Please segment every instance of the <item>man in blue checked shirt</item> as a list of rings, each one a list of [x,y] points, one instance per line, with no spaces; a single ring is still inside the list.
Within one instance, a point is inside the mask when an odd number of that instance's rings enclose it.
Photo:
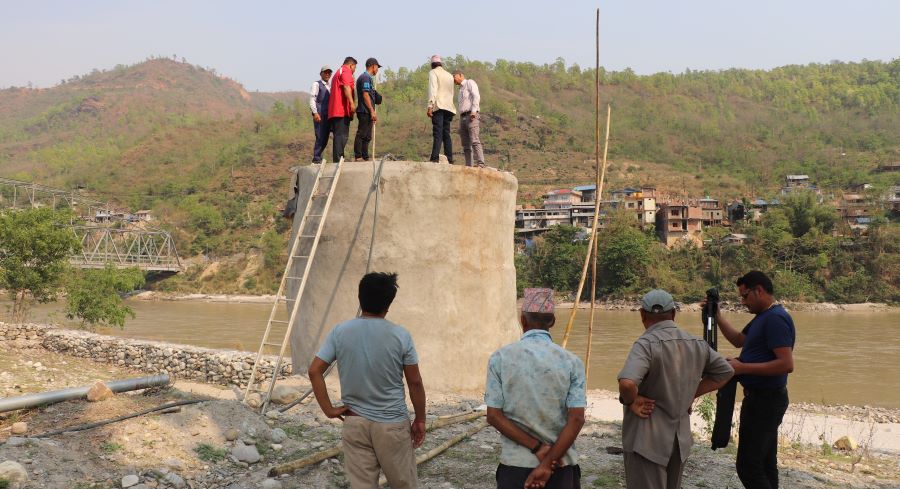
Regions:
[[[493,353],[489,360],[485,396],[488,422],[503,435],[500,462],[496,475],[498,489],[546,488],[551,489],[580,489],[580,468],[573,444],[584,424],[586,402],[584,365],[578,357],[554,343],[548,330],[555,324],[553,293],[552,289],[526,289],[520,320],[524,333],[518,342],[505,346]]]

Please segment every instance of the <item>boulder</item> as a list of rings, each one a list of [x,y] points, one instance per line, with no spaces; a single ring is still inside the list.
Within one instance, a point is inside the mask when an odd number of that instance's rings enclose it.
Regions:
[[[292,387],[285,385],[276,385],[272,392],[271,401],[276,404],[288,404],[300,398],[302,394],[300,391]]]
[[[12,434],[17,435],[25,434],[28,430],[28,426],[26,422],[16,422],[12,424],[11,429]]]
[[[262,401],[261,397],[259,393],[252,393],[247,396],[246,403],[250,408],[258,408],[262,405]]]
[[[858,449],[858,444],[856,440],[849,436],[843,436],[833,443],[833,448],[844,451],[854,451]]]
[[[134,486],[138,484],[140,480],[138,476],[133,474],[124,476],[121,480],[121,488],[128,488]]]
[[[225,439],[228,441],[235,441],[240,436],[240,432],[237,429],[231,428],[227,430],[226,430],[224,434]]]
[[[6,445],[10,447],[17,447],[22,446],[28,444],[29,440],[30,439],[22,437],[14,436],[10,436],[6,441]]]
[[[245,462],[251,464],[259,462],[261,457],[257,449],[254,445],[246,445],[239,443],[232,449],[231,454],[234,459],[240,462]]]
[[[19,484],[28,481],[28,476],[24,467],[17,462],[8,460],[0,463],[0,480],[5,480],[15,487]]]
[[[281,443],[287,439],[287,434],[283,429],[279,428],[274,428],[271,432],[269,436],[270,440],[274,443]]]
[[[114,396],[114,394],[104,382],[98,381],[90,388],[88,392],[86,397],[89,402],[97,402],[105,400],[110,398]]]
[[[282,489],[282,482],[275,479],[266,479],[260,483],[260,489]]]

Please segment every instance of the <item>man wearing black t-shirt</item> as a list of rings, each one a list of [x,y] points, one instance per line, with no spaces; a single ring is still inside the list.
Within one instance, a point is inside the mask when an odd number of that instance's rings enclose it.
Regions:
[[[728,359],[739,381],[744,388],[744,399],[741,407],[738,449],[736,467],[739,477],[746,489],[778,489],[777,452],[778,430],[788,405],[787,378],[794,368],[793,351],[796,335],[793,320],[784,308],[775,302],[772,281],[761,271],[750,271],[736,281],[742,304],[755,316],[741,331],[734,328],[719,311],[717,318],[720,329],[731,344],[742,349],[738,359]]]
[[[354,161],[369,161],[370,157],[369,149],[373,136],[374,125],[378,119],[375,107],[375,93],[374,80],[381,66],[375,58],[369,58],[366,62],[366,70],[356,79],[356,92],[360,102],[357,107],[356,114],[358,121],[358,127],[354,143]]]

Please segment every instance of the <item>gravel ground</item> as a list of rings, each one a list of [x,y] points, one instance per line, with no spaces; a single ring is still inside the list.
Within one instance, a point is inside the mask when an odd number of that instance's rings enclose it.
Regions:
[[[180,383],[171,388],[124,394],[102,402],[71,401],[0,416],[0,461],[13,460],[23,464],[30,479],[22,488],[119,488],[125,476],[137,476],[139,489],[172,487],[249,489],[261,487],[306,488],[348,488],[340,457],[329,459],[276,480],[266,478],[270,467],[333,447],[340,439],[340,422],[323,418],[314,403],[302,405],[275,419],[264,417],[236,401],[235,393],[212,386]],[[780,460],[783,488],[900,488],[900,456],[858,452],[842,453],[827,448],[797,445],[781,447]],[[9,395],[90,384],[95,379],[123,378],[142,374],[37,350],[4,350],[0,346],[0,391]],[[499,455],[500,435],[489,426],[418,468],[422,488],[491,488]],[[622,456],[614,453],[621,444],[619,423],[589,419],[578,441],[584,487],[624,487]],[[733,469],[734,449],[710,451],[706,441],[698,441],[686,467],[684,488],[741,488]],[[182,407],[178,412],[149,415],[85,431],[60,435],[48,439],[8,440],[13,422],[28,422],[27,435],[93,422],[178,400],[204,398],[205,402]],[[481,404],[480,398],[429,393],[429,416],[464,414]],[[421,453],[480,423],[480,419],[430,431]],[[232,449],[249,443],[261,456],[259,462],[249,463],[232,460]],[[230,442],[231,430],[236,430],[239,439]],[[834,414],[833,407],[822,407],[824,412]]]

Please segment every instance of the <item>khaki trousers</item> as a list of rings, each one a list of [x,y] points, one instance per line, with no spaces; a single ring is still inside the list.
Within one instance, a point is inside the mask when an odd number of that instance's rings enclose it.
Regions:
[[[415,457],[411,439],[409,422],[389,423],[378,423],[359,416],[345,416],[342,435],[345,469],[352,489],[377,489],[380,472],[383,470],[391,489],[418,489],[418,484]]]
[[[480,140],[480,114],[477,114],[473,121],[470,114],[466,114],[460,116],[460,122],[459,133],[465,156],[466,166],[473,166],[473,158],[475,164],[483,165],[484,161],[483,146]]]
[[[680,459],[680,449],[676,438],[669,461],[667,466],[659,465],[634,452],[624,452],[624,460],[626,476],[626,489],[680,489],[684,465]]]

